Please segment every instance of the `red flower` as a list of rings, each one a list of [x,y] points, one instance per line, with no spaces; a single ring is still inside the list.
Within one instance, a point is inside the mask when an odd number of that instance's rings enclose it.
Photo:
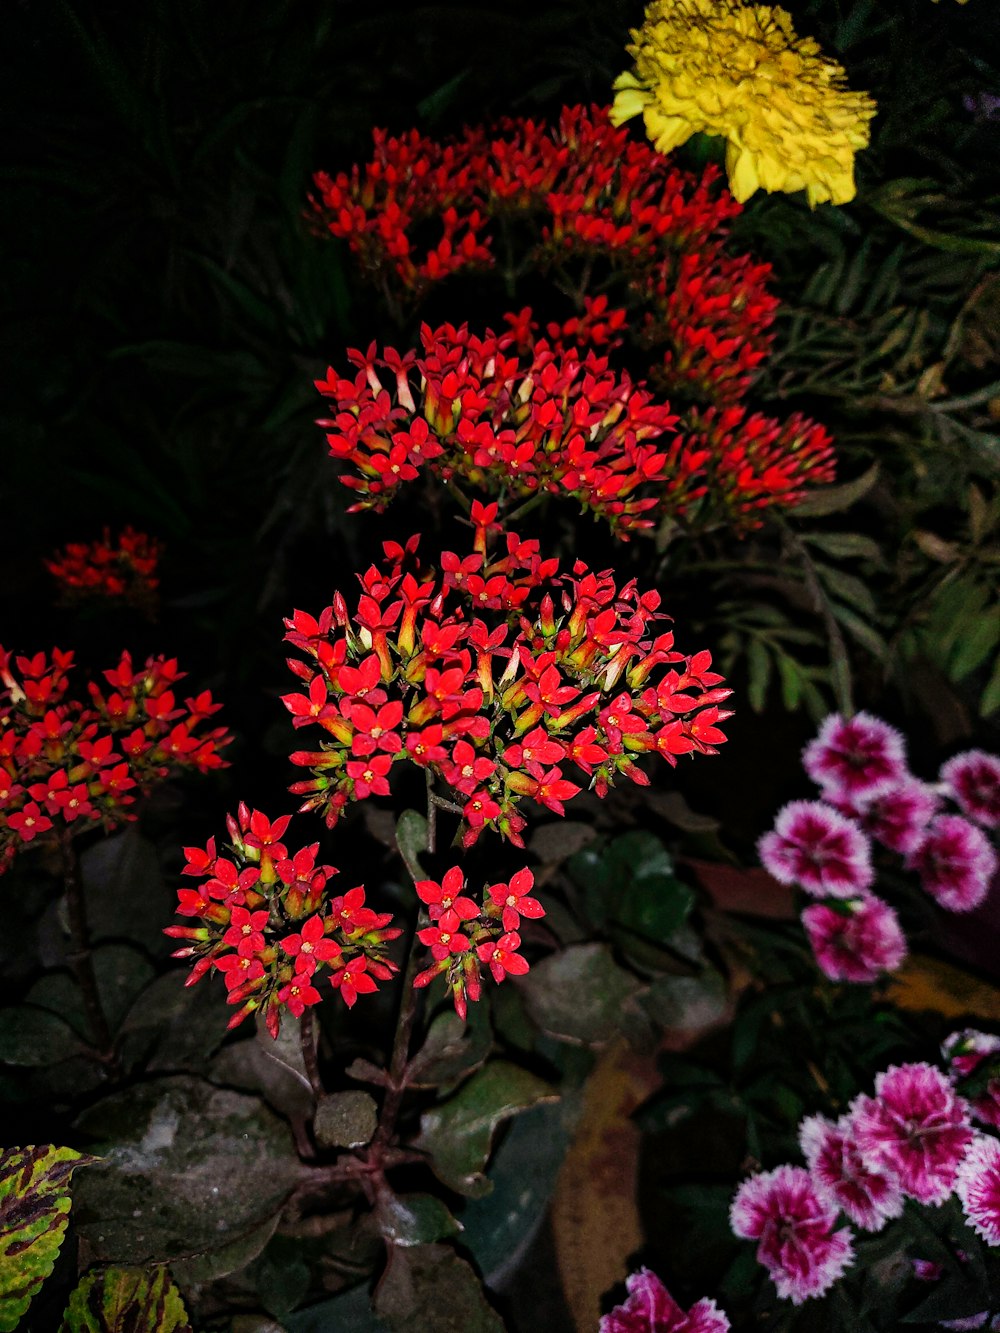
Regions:
[[[232,909],[230,926],[223,936],[223,942],[236,949],[239,956],[252,957],[259,953],[264,947],[264,929],[267,923],[269,914],[266,910],[251,912],[240,906],[236,906]]]
[[[428,906],[430,918],[444,930],[452,933],[460,928],[461,922],[474,919],[479,915],[479,908],[471,898],[462,896],[462,889],[466,886],[461,868],[456,866],[446,872],[440,884],[430,880],[416,881],[415,886],[418,897]]]
[[[215,959],[215,964],[225,975],[226,989],[231,992],[235,989],[263,978],[265,970],[261,959],[235,953],[225,955]]]
[[[293,979],[277,991],[278,1004],[284,1004],[294,1017],[301,1017],[306,1007],[318,1004],[321,998],[320,994],[312,984],[310,972],[299,971],[294,974]]]
[[[35,802],[28,802],[21,811],[15,811],[7,814],[7,825],[17,832],[22,842],[27,843],[53,827],[52,821],[45,816]]]
[[[353,1008],[359,994],[376,992],[377,988],[375,981],[368,973],[368,959],[362,956],[353,959],[331,975],[330,981],[333,987],[339,991],[348,1008]]]
[[[507,932],[497,939],[478,946],[477,953],[480,960],[488,965],[496,983],[502,982],[507,974],[522,975],[528,972],[529,966],[526,960],[517,952],[521,943],[520,936],[515,932]]]
[[[454,954],[463,954],[469,947],[469,939],[462,932],[445,929],[440,921],[438,923],[417,932],[419,940],[430,949],[431,955],[436,961],[440,961]]]
[[[390,791],[387,775],[393,761],[389,755],[373,754],[366,759],[347,762],[346,773],[354,780],[354,792],[357,799],[364,799],[370,795],[388,795]]]
[[[513,874],[509,883],[498,883],[490,886],[489,893],[495,905],[502,910],[502,923],[505,933],[518,930],[521,915],[536,920],[545,915],[544,908],[536,899],[527,895],[535,884],[531,869],[525,868]]]
[[[288,935],[280,941],[282,950],[296,959],[297,970],[305,975],[312,974],[318,962],[328,962],[339,957],[341,953],[340,945],[334,940],[325,936],[323,919],[317,914],[307,920],[302,927],[301,932]]]

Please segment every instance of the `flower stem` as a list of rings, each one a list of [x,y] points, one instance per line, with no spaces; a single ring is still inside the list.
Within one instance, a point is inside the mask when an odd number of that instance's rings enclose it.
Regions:
[[[99,1059],[110,1067],[118,1064],[111,1033],[101,999],[93,964],[88,923],[78,861],[71,831],[67,829],[62,835],[61,846],[68,924],[72,947],[68,960],[81,991],[85,1010]]]
[[[418,959],[418,944],[417,933],[421,923],[418,917],[410,937],[402,981],[402,992],[391,1056],[386,1079],[386,1092],[380,1112],[378,1126],[369,1151],[369,1160],[383,1160],[396,1126],[406,1087],[406,1070],[412,1033],[417,1011],[418,995],[413,983],[417,973]],[[436,801],[432,788],[433,778],[427,772],[427,816],[428,834],[427,851],[434,852]],[[418,878],[420,867],[405,858],[409,873],[415,882]]]
[[[305,1008],[300,1019],[300,1042],[304,1068],[314,1095],[318,1099],[324,1095],[324,1088],[318,1067],[317,1052],[317,1034],[314,1019],[314,1014],[312,1008]]]

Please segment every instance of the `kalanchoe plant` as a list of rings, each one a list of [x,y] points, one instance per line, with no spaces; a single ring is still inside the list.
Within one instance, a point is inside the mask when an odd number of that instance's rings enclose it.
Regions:
[[[127,526],[114,541],[106,527],[102,539],[87,543],[70,543],[44,562],[59,587],[61,600],[68,604],[86,601],[124,602],[150,614],[155,608],[159,580],[156,574],[162,547],[155,538]]]
[[[823,428],[796,413],[783,423],[739,407],[692,409],[680,418],[642,386],[610,368],[608,358],[541,338],[519,356],[515,334],[475,336],[466,326],[421,329],[422,355],[386,348],[380,358],[374,346],[347,354],[358,373],[350,380],[330,369],[317,387],[331,402],[335,415],[321,420],[332,456],[350,466],[340,480],[360,497],[353,508],[382,510],[401,488],[428,470],[448,485],[456,483],[514,503],[562,496],[609,523],[620,538],[669,520],[695,531],[723,523],[736,532],[759,525],[761,511],[771,506],[793,507],[810,487],[834,479],[832,442]],[[531,311],[521,311],[519,328]]]
[[[379,287],[390,310],[398,314],[422,301],[433,287],[452,274],[498,270],[510,295],[520,278],[544,272],[576,305],[572,321],[560,328],[577,342],[615,343],[633,329],[643,350],[653,353],[651,376],[660,388],[702,401],[731,403],[741,396],[767,352],[777,301],[765,288],[770,266],[725,253],[726,224],[741,211],[727,191],[716,189],[717,169],[709,166],[699,179],[670,165],[650,147],[610,124],[606,109],[566,107],[555,124],[512,118],[493,128],[469,127],[461,138],[441,141],[413,132],[396,137],[376,130],[372,160],[335,176],[317,173],[312,203],[317,231],[346,240],[362,272]]]
[[[906,941],[895,909],[870,890],[876,878],[875,848],[902,856],[904,869],[915,873],[923,891],[948,912],[969,912],[983,903],[997,874],[998,858],[990,838],[1000,804],[1000,759],[979,750],[957,755],[942,766],[937,784],[924,784],[909,772],[903,735],[880,719],[861,711],[849,720],[836,713],[824,721],[816,738],[804,750],[802,760],[806,773],[820,786],[822,799],[792,801],[779,812],[774,827],[757,844],[762,864],[780,883],[797,886],[819,901],[803,909],[802,921],[819,967],[831,980],[870,983],[899,967],[907,953]],[[946,798],[955,802],[963,814],[946,813],[943,808]]]
[[[467,556],[445,551],[439,569],[402,573],[409,550],[390,544],[385,568],[372,567],[360,578],[363,590],[353,616],[339,593],[318,619],[301,611],[288,620],[288,640],[308,658],[288,663],[306,684],[306,692],[284,697],[298,727],[317,725],[329,735],[320,750],[297,752],[292,759],[314,774],[291,790],[306,797],[303,808],[321,810],[332,827],[348,802],[389,793],[389,772],[396,762],[410,762],[447,785],[450,805],[462,815],[465,847],[490,827],[520,847],[525,820],[517,807],[528,796],[559,815],[581,788],[565,771],[578,772],[601,797],[621,776],[644,785],[650,780],[635,761],[655,752],[674,764],[678,755],[715,752],[728,711],[718,708],[728,695],[705,650],[688,657],[675,650],[673,632],[664,628],[658,592],[640,592],[633,581],[619,588],[611,572],[594,573],[578,560],[570,573],[560,574],[558,560],[542,561],[536,543],[496,529],[496,505],[474,507],[475,550]]]
[[[204,850],[187,848],[185,874],[205,879],[196,889],[180,889],[178,914],[200,919],[200,927],[169,926],[167,935],[190,942],[174,956],[195,959],[188,985],[196,982],[212,967],[224,975],[230,1004],[241,1005],[228,1024],[232,1028],[259,1010],[272,1037],[278,1037],[283,1010],[298,1018],[322,998],[316,984],[327,977],[350,1008],[359,994],[376,990],[376,980],[387,980],[398,968],[385,955],[385,944],[401,935],[391,924],[391,914],[378,914],[366,905],[363,885],[336,896],[328,891],[328,881],[338,872],[330,865],[317,865],[318,843],[291,854],[282,841],[290,816],[274,820],[241,804],[236,818],[227,817],[230,856],[218,855],[213,838]]]
[[[134,667],[129,653],[123,652],[117,665],[104,672],[105,687],[90,680],[86,698],[69,693],[73,653],[54,649],[51,654],[12,657],[0,647],[0,677],[5,687],[0,696],[0,873],[9,867],[15,855],[28,844],[60,843],[98,824],[107,832],[137,817],[137,798],[173,774],[187,770],[205,773],[225,765],[220,751],[233,739],[224,727],[205,728],[204,723],[220,709],[207,690],[179,704],[174,688],[184,677],[175,659],[151,656],[141,668]]]

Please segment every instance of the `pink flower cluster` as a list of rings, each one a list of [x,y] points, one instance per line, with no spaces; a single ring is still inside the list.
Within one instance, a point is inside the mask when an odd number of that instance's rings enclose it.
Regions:
[[[348,379],[331,368],[316,388],[331,401],[331,415],[321,420],[332,456],[349,467],[341,481],[360,497],[352,508],[382,510],[400,488],[427,469],[451,486],[456,481],[513,504],[532,497],[565,496],[607,521],[621,538],[669,517],[692,528],[724,522],[738,530],[759,525],[759,511],[771,505],[792,506],[803,498],[807,487],[834,479],[833,446],[824,428],[796,414],[783,423],[739,407],[690,412],[683,421],[625,373],[611,370],[607,357],[565,341],[557,325],[557,339],[531,341],[529,309],[517,316],[513,332],[476,336],[466,327],[421,328],[422,355],[386,349],[347,353],[357,373]],[[574,337],[586,332],[573,320]],[[528,340],[528,350],[518,355],[517,346]]]
[[[973,1029],[964,1029],[951,1034],[942,1045],[942,1056],[947,1061],[952,1082],[961,1095],[968,1100],[974,1118],[987,1125],[1000,1129],[1000,1037]]]
[[[557,560],[541,560],[537,543],[498,530],[495,506],[474,505],[475,549],[469,556],[445,551],[438,569],[402,572],[415,561],[417,541],[385,544],[387,563],[360,576],[362,592],[353,615],[340,593],[318,619],[298,610],[287,622],[287,640],[307,658],[288,660],[305,690],[283,697],[297,727],[317,726],[327,735],[320,748],[291,755],[312,777],[291,787],[333,826],[348,802],[388,794],[390,769],[396,762],[411,762],[444,782],[463,821],[463,845],[473,844],[485,828],[493,828],[520,847],[525,821],[516,806],[526,796],[558,814],[581,787],[565,771],[572,765],[602,798],[620,776],[645,786],[649,780],[635,761],[645,754],[659,754],[673,765],[681,754],[713,754],[725,737],[719,726],[730,714],[718,706],[728,696],[706,650],[687,658],[676,651],[655,591],[640,592],[633,581],[619,588],[610,572],[595,573],[578,561],[570,574],[560,574]],[[498,534],[504,540],[499,551],[487,551]]]
[[[719,172],[711,166],[698,178],[675,169],[648,144],[611,125],[605,108],[564,107],[557,124],[510,118],[491,128],[466,128],[460,138],[440,141],[413,132],[396,137],[375,131],[373,159],[335,176],[317,174],[312,204],[317,230],[345,240],[363,272],[380,288],[390,308],[397,312],[422,300],[434,285],[453,274],[494,269],[498,244],[516,231],[518,272],[562,274],[567,267],[584,265],[614,290],[616,302],[602,336],[613,346],[629,328],[643,345],[660,352],[652,375],[670,391],[721,403],[740,397],[769,348],[777,300],[765,290],[770,267],[724,249],[726,225],[741,209],[727,192],[715,188]]]
[[[598,1333],[727,1333],[731,1326],[727,1317],[711,1299],[701,1299],[685,1313],[668,1291],[658,1276],[648,1269],[643,1268],[626,1278],[627,1300],[601,1318]]]
[[[387,980],[399,969],[385,954],[386,945],[401,934],[387,914],[378,914],[366,905],[363,885],[333,897],[327,885],[337,869],[317,863],[317,842],[290,854],[282,839],[291,817],[271,819],[241,803],[236,818],[227,816],[230,855],[218,855],[213,837],[204,849],[185,848],[187,863],[183,873],[204,881],[195,888],[178,890],[178,915],[199,919],[200,926],[169,926],[164,933],[187,942],[174,956],[195,959],[187,985],[195,984],[210,968],[224,975],[229,1004],[240,1006],[228,1024],[231,1029],[259,1010],[272,1037],[278,1036],[283,1009],[297,1017],[322,998],[316,986],[324,967],[329,969],[329,981],[350,1008],[360,994],[376,991],[376,980]]]
[[[906,942],[894,909],[870,891],[874,880],[873,843],[904,857],[905,868],[916,872],[923,889],[945,910],[967,912],[983,903],[998,868],[997,855],[984,829],[994,829],[1000,819],[1000,758],[975,750],[954,757],[943,766],[936,787],[920,782],[908,770],[903,736],[881,719],[862,712],[848,720],[837,714],[828,717],[802,755],[804,770],[821,789],[821,799],[794,801],[779,811],[774,828],[758,841],[761,864],[782,884],[796,885],[821,901],[804,909],[802,920],[819,967],[834,981],[871,982],[900,965],[906,955]],[[963,814],[942,812],[946,796],[956,802]]]
[[[996,1223],[1000,1239],[1000,1177],[994,1157],[985,1152],[970,1165],[969,1150],[973,1140],[968,1102],[956,1094],[949,1079],[928,1063],[913,1063],[890,1067],[876,1078],[873,1096],[859,1095],[837,1122],[811,1115],[800,1126],[800,1143],[809,1169],[789,1164],[751,1177],[740,1186],[732,1206],[731,1223],[736,1236],[758,1241],[758,1258],[774,1279],[780,1297],[797,1304],[828,1291],[853,1260],[853,1240],[849,1226],[835,1228],[839,1214],[864,1231],[875,1232],[901,1214],[906,1197],[925,1205],[938,1205],[956,1191],[974,1200],[975,1217],[985,1228]]]
[[[87,700],[69,695],[73,653],[58,650],[13,658],[0,647],[0,830],[0,873],[7,869],[18,851],[36,840],[55,841],[99,824],[107,831],[136,818],[135,801],[174,773],[185,770],[204,772],[224,766],[220,751],[232,738],[224,727],[205,729],[203,725],[220,707],[207,690],[179,704],[174,689],[184,677],[175,659],[151,657],[138,669],[125,651],[116,666],[103,672],[106,688],[89,681]]]

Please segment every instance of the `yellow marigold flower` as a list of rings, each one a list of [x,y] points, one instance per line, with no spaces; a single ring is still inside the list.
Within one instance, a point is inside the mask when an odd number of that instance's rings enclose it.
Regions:
[[[854,153],[867,145],[876,103],[865,93],[848,90],[842,66],[823,55],[814,39],[797,37],[787,10],[763,5],[743,5],[734,0],[650,0],[642,29],[632,31],[633,43],[627,47],[636,65],[617,79],[611,117],[615,125],[641,113],[649,137],[658,151],[667,153],[698,132],[726,137],[730,189],[741,202],[758,190],[793,192],[805,188],[810,205],[829,200],[838,205],[854,197]]]

